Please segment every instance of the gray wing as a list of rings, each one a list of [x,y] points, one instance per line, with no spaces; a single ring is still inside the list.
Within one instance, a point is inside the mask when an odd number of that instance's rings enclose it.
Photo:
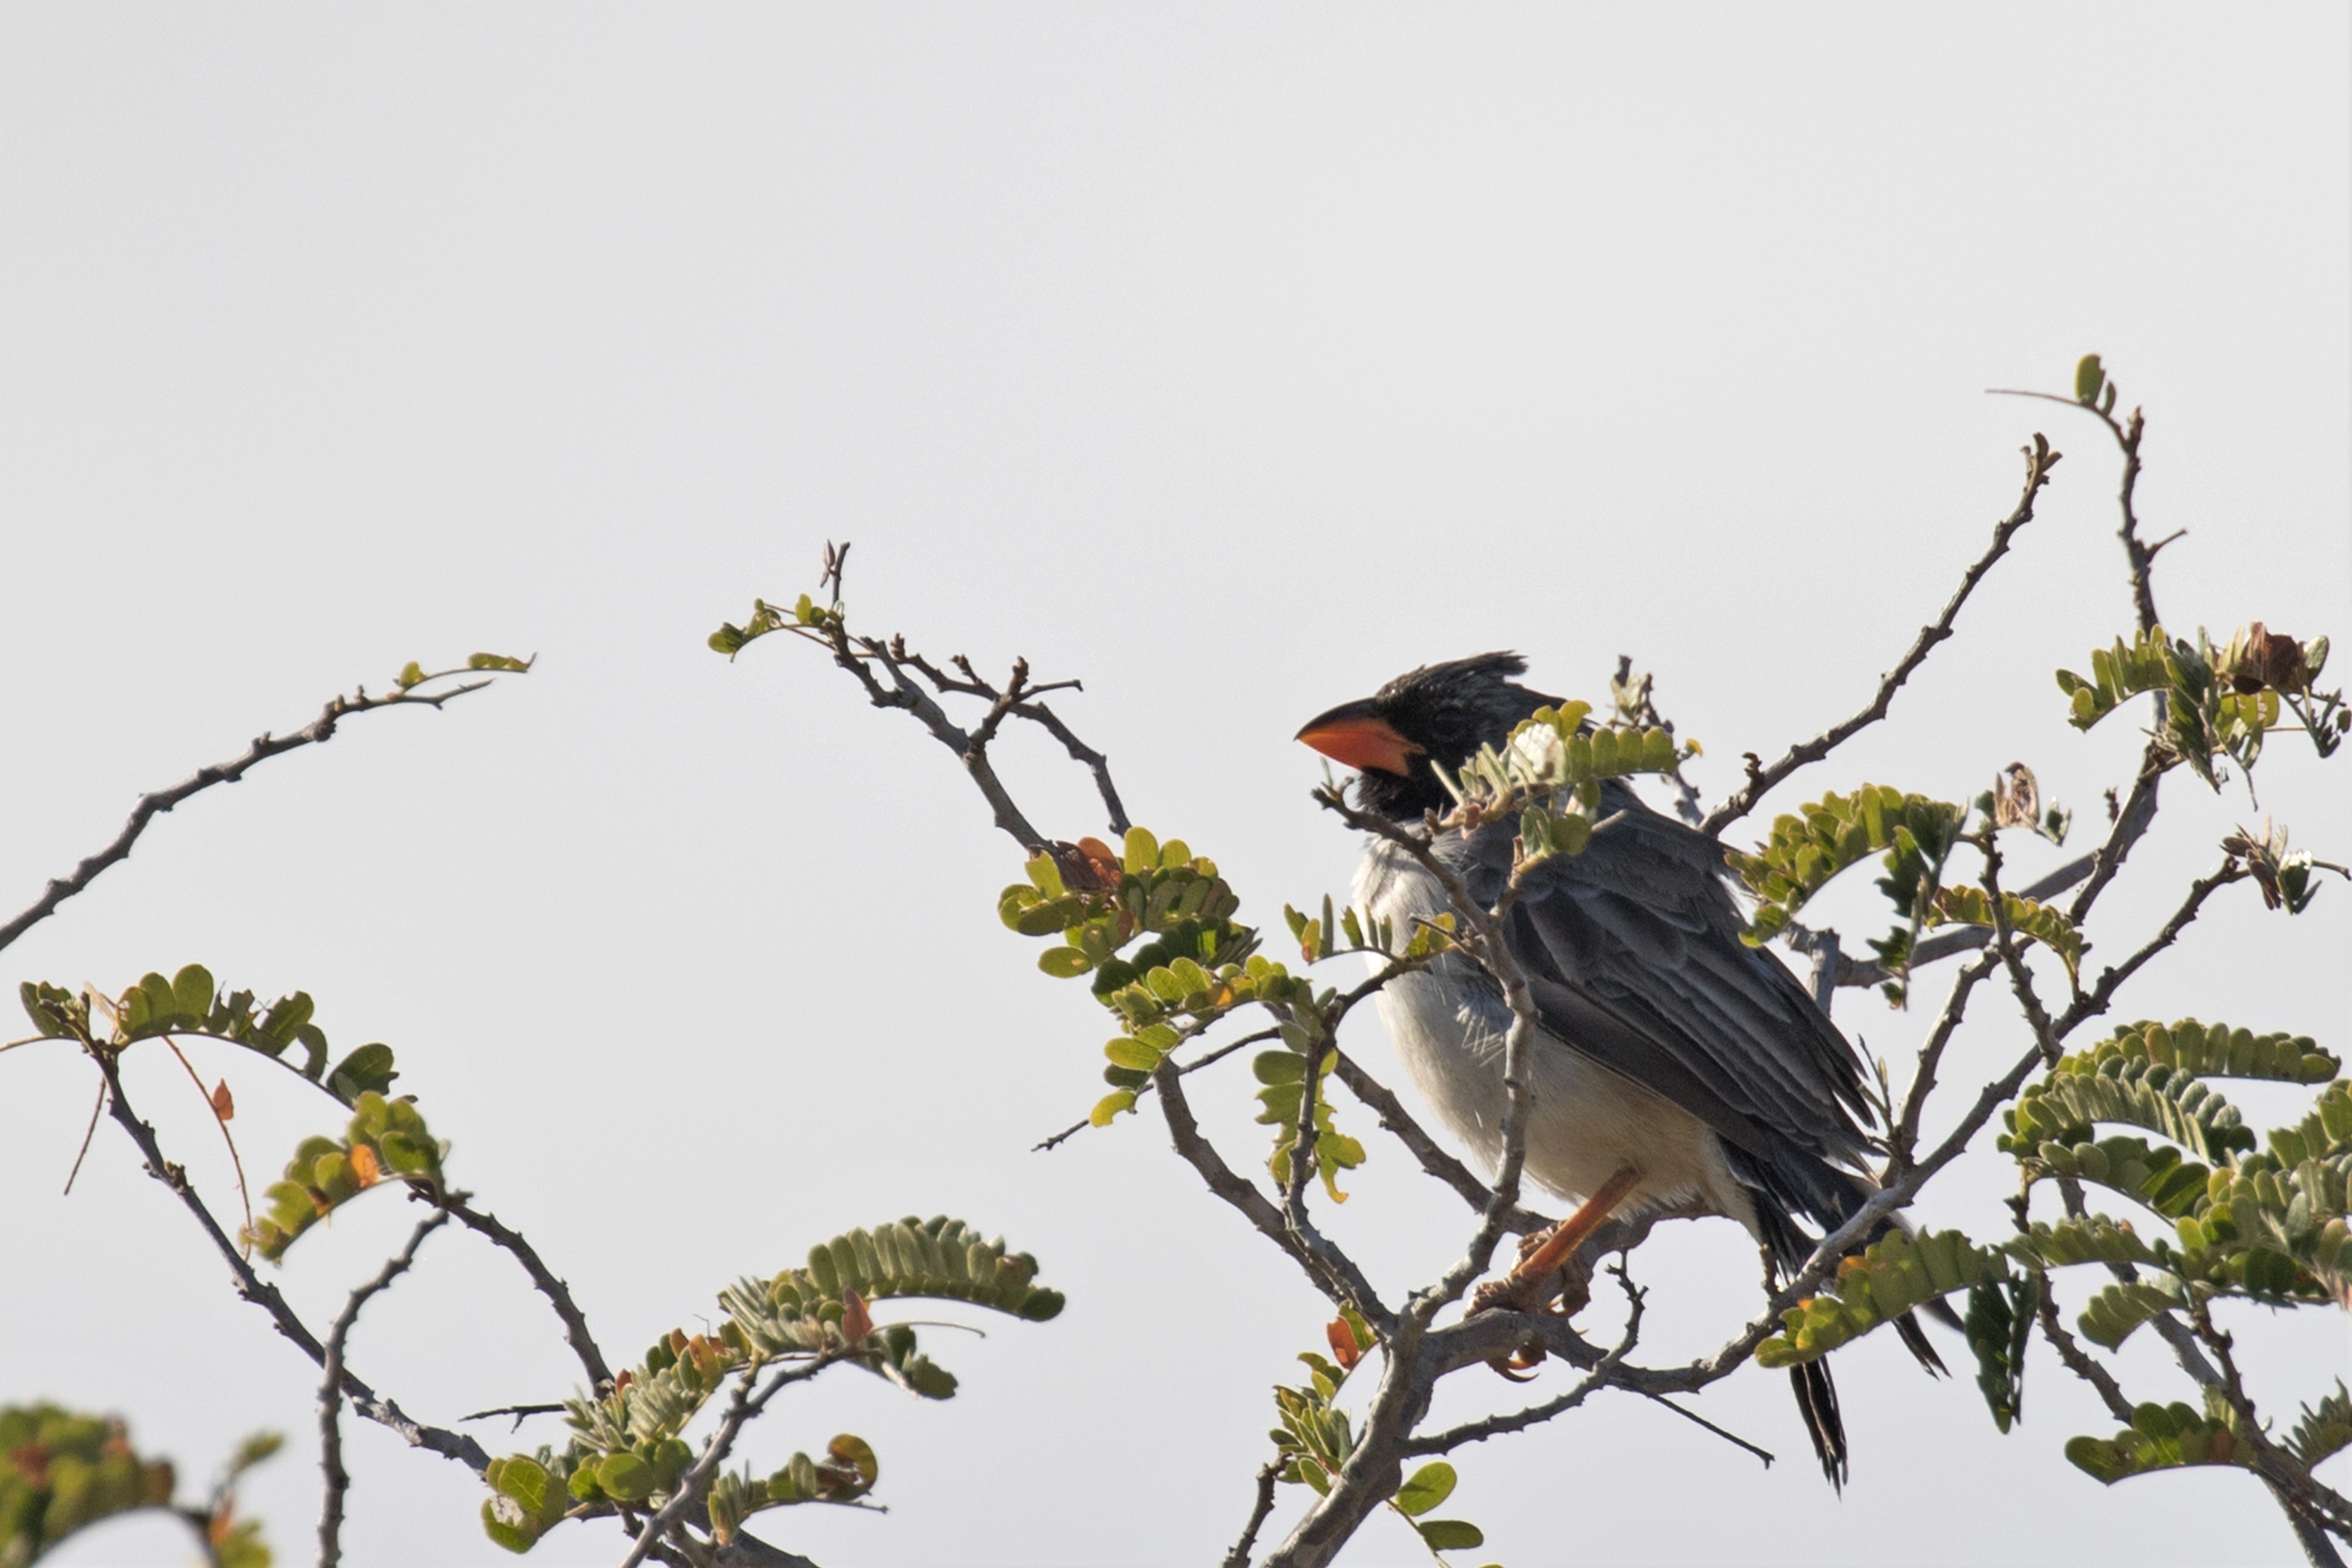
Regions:
[[[1820,1159],[1854,1165],[1865,1148],[1858,1120],[1870,1117],[1857,1054],[1787,969],[1738,939],[1742,924],[1725,882],[1717,844],[1647,808],[1622,785],[1605,786],[1603,813],[1626,813],[1578,855],[1554,857],[1531,873],[1507,927],[1508,946],[1530,981],[1547,1033],[1693,1113],[1732,1145],[1775,1162],[1794,1148]],[[1507,882],[1515,821],[1492,825],[1457,850],[1473,894],[1491,903]]]

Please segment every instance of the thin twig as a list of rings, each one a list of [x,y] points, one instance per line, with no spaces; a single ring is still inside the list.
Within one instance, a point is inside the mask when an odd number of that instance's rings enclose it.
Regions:
[[[1280,1038],[1279,1028],[1267,1028],[1236,1039],[1179,1068],[1179,1076],[1187,1075],[1220,1061],[1252,1044],[1262,1043]],[[1032,1152],[1048,1152],[1094,1124],[1090,1119],[1083,1119],[1032,1145]],[[1135,1090],[1139,1101],[1151,1091],[1152,1083],[1149,1080]]]
[[[2151,632],[2160,622],[2152,593],[2152,563],[2158,552],[2188,531],[2182,529],[2151,546],[2140,540],[2135,508],[2136,484],[2142,468],[2139,452],[2145,427],[2144,411],[2136,406],[2126,421],[2118,422],[2108,410],[2090,402],[2051,393],[2013,389],[1988,389],[1989,395],[2018,396],[2077,408],[2099,420],[2116,441],[2124,459],[2117,497],[2122,519],[2118,534],[2126,548],[2136,613],[2141,633]]]
[[[2199,915],[2204,902],[2218,889],[2246,878],[2250,873],[2234,862],[2194,882],[2181,904],[2158,934],[2122,963],[2105,969],[2092,988],[2079,997],[2055,1022],[2056,1034],[2063,1040],[2084,1021],[2105,1013],[2120,986],[2158,953],[2174,943]]]
[[[1456,1159],[1445,1152],[1409,1113],[1397,1095],[1371,1077],[1349,1053],[1340,1051],[1334,1075],[1375,1114],[1381,1126],[1397,1138],[1416,1159],[1424,1172],[1456,1192],[1472,1207],[1482,1211],[1491,1196],[1490,1189]],[[1548,1228],[1555,1222],[1550,1217],[1517,1206],[1505,1218],[1505,1228],[1514,1234],[1529,1234]]]
[[[1679,1416],[1727,1442],[1757,1457],[1768,1469],[1776,1462],[1776,1456],[1770,1451],[1727,1429],[1663,1395],[1636,1390],[1655,1404]]]
[[[1223,1559],[1221,1568],[1248,1568],[1257,1534],[1274,1507],[1276,1484],[1284,1468],[1282,1460],[1276,1459],[1263,1465],[1257,1473],[1253,1510],[1238,1540]]]
[[[208,1111],[215,1118],[231,1156],[246,1227],[240,1235],[249,1235],[253,1229],[253,1218],[247,1185],[239,1153],[217,1103],[176,1042],[168,1036],[163,1036],[163,1042],[178,1061],[197,1090]]]
[[[383,708],[421,706],[436,708],[492,683],[486,677],[436,695],[412,689],[381,696],[369,696],[362,687],[352,695],[331,698],[314,722],[284,737],[265,734],[254,740],[244,753],[227,761],[203,768],[179,784],[144,795],[137,800],[123,828],[109,845],[80,862],[68,877],[50,881],[39,900],[0,928],[0,949],[5,949],[32,926],[48,916],[63,901],[84,891],[103,872],[124,859],[154,816],[170,810],[191,797],[217,784],[237,782],[254,767],[272,757],[331,739],[341,719]]]
[[[436,1191],[426,1193],[428,1199],[515,1258],[562,1322],[567,1340],[595,1389],[607,1387],[614,1380],[581,1309],[572,1297],[566,1282],[553,1275],[525,1238],[492,1216],[469,1207],[470,1194]]]
[[[1748,813],[1765,794],[1805,766],[1820,760],[1853,734],[1885,717],[1895,695],[1937,645],[1949,637],[1957,616],[1982,578],[2008,550],[2012,535],[2032,519],[2036,496],[2062,455],[2051,449],[2043,436],[2037,433],[2026,453],[2026,480],[2023,493],[2011,513],[1996,526],[1990,548],[1967,571],[1936,622],[1924,628],[1895,668],[1883,678],[1871,705],[1812,739],[1796,746],[1768,768],[1751,760],[1747,782],[1705,820],[1700,830],[1711,837],[1719,837],[1724,829]]]
[[[341,1559],[340,1533],[350,1478],[342,1463],[340,1416],[346,1343],[365,1304],[410,1268],[424,1240],[450,1218],[445,1210],[429,1216],[415,1228],[406,1245],[371,1279],[354,1289],[330,1330],[321,1358],[322,1378],[317,1394],[323,1482],[323,1498],[319,1531],[319,1568],[336,1568]]]
[[[511,1405],[477,1412],[459,1417],[461,1422],[469,1422],[502,1416],[514,1416],[514,1430],[519,1430],[522,1420],[532,1416],[563,1413],[569,1406],[562,1403],[541,1403]]]
[[[85,1134],[61,1196],[69,1196],[92,1141],[97,1124],[106,1107],[108,1092],[106,1082],[102,1077]]]
[[[1898,1174],[1906,1167],[1917,1141],[1925,1104],[1935,1087],[1941,1056],[1963,1018],[1973,988],[1986,977],[2000,961],[1998,954],[1988,954],[1958,973],[1943,1010],[1921,1050],[1899,1121],[1891,1138],[1890,1173]]]

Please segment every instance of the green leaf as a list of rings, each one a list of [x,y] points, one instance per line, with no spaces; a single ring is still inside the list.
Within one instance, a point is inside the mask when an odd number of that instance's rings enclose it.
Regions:
[[[2337,1076],[2342,1063],[2307,1037],[2277,1032],[2256,1035],[2245,1029],[2184,1019],[2168,1025],[2143,1019],[2122,1027],[2110,1038],[2062,1060],[2059,1071],[2097,1072],[2110,1061],[2159,1064],[2192,1078],[2226,1077],[2308,1084],[2323,1083]]]
[[[467,669],[523,673],[528,673],[532,667],[534,660],[519,659],[509,656],[487,653],[474,653],[467,660]]]
[[[1392,1500],[1396,1507],[1409,1517],[1418,1517],[1442,1504],[1453,1492],[1457,1483],[1457,1473],[1449,1463],[1441,1460],[1424,1464],[1402,1483]]]
[[[2316,1406],[2304,1405],[2298,1424],[2285,1440],[2285,1446],[2306,1469],[2352,1445],[2352,1395],[2339,1378],[2334,1393],[2323,1398]]]
[[[1135,1071],[1148,1072],[1157,1066],[1164,1052],[1137,1038],[1122,1036],[1107,1042],[1104,1054],[1114,1064]]]
[[[2043,1283],[2041,1274],[2029,1273],[2016,1279],[1991,1280],[1970,1289],[1964,1325],[1968,1342],[1979,1364],[1978,1383],[1999,1431],[2006,1433],[2021,1416],[2024,1358]]]
[[[526,1457],[515,1456],[502,1460],[494,1460],[485,1473],[485,1479],[493,1490],[520,1502],[529,1511],[535,1514],[543,1510],[547,1498],[548,1473],[544,1467]]]
[[[2037,941],[2057,955],[2064,965],[2072,980],[2077,978],[2081,958],[2090,946],[2070,918],[2054,907],[2006,892],[2002,895],[2003,915],[2013,934]],[[1958,924],[1993,927],[1994,922],[1990,897],[1980,886],[1941,887],[1935,894],[1929,925]]]
[[[1132,1090],[1120,1089],[1102,1097],[1092,1108],[1088,1116],[1089,1124],[1097,1127],[1108,1126],[1119,1113],[1131,1111],[1136,1102],[1137,1095]]]
[[[656,1479],[652,1468],[634,1452],[624,1451],[607,1455],[597,1468],[597,1482],[608,1495],[624,1501],[637,1501],[651,1494]]]
[[[329,1076],[329,1085],[337,1097],[348,1103],[354,1103],[359,1094],[371,1091],[381,1093],[388,1090],[393,1081],[400,1075],[394,1066],[394,1053],[389,1046],[373,1042],[350,1053]]]
[[[1898,1231],[1888,1234],[1859,1254],[1843,1260],[1826,1291],[1782,1312],[1784,1333],[1764,1341],[1756,1348],[1757,1364],[1773,1369],[1811,1362],[1931,1298],[2011,1279],[2008,1261],[2000,1249],[1979,1247],[1957,1231],[1922,1231],[1915,1239]]]
[[[1454,1520],[1416,1521],[1414,1525],[1427,1547],[1437,1552],[1475,1548],[1484,1544],[1485,1538],[1478,1527],[1465,1521]]]
[[[1936,873],[1953,845],[1965,813],[1961,807],[1880,786],[1866,785],[1851,795],[1832,794],[1775,820],[1769,840],[1752,853],[1727,851],[1726,862],[1755,896],[1758,906],[1749,939],[1759,943],[1783,928],[1795,913],[1841,872],[1876,854],[1887,874],[1878,883],[1906,919],[1927,915],[1920,894],[1933,894]]]
[[[2106,380],[2099,354],[2088,354],[2081,359],[2076,369],[2074,380],[2074,396],[2078,402],[2088,405],[2095,402]]]
[[[192,964],[182,967],[173,978],[172,985],[175,1011],[200,1023],[212,1012],[215,992],[215,982],[211,974],[203,965]]]
[[[2077,1321],[2084,1336],[2108,1350],[2117,1349],[2137,1328],[2166,1312],[2185,1305],[2181,1294],[2162,1285],[2168,1277],[2160,1274],[2149,1277],[2157,1282],[2135,1281],[2108,1284],[2090,1299]]]
[[[1086,953],[1075,947],[1065,946],[1046,949],[1038,956],[1037,967],[1045,973],[1056,978],[1074,978],[1088,973],[1096,966]]]
[[[2184,1404],[2159,1406],[2150,1403],[2136,1407],[2132,1426],[2109,1441],[2079,1436],[2066,1443],[2065,1458],[2103,1483],[2110,1486],[2133,1476],[2181,1467],[2248,1464],[2252,1452],[2225,1422],[2206,1418]]]
[[[2063,1063],[2043,1080],[2028,1085],[2003,1118],[2009,1133],[1995,1141],[2001,1152],[2034,1152],[2044,1142],[2079,1143],[2077,1134],[2104,1123],[2141,1127],[2179,1144],[2209,1164],[2233,1151],[2252,1149],[2256,1140],[2237,1109],[2193,1075],[2163,1063],[2116,1054],[2099,1059],[2089,1070],[2068,1071]]]

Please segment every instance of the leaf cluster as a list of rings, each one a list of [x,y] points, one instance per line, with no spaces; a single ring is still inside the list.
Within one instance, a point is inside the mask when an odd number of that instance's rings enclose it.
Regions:
[[[373,1090],[361,1092],[343,1139],[315,1135],[300,1142],[282,1177],[265,1191],[268,1208],[244,1236],[268,1260],[279,1262],[295,1240],[349,1200],[389,1179],[412,1184],[437,1193],[445,1186],[442,1165],[448,1145],[433,1137],[412,1099],[391,1099]]]
[[[2055,679],[2070,703],[2070,724],[2086,732],[2134,697],[2151,692],[2162,694],[2155,737],[2164,765],[2185,764],[2211,788],[2219,789],[2218,760],[2226,758],[2249,771],[2255,766],[2267,736],[2282,728],[2303,728],[2323,758],[2334,752],[2352,721],[2340,692],[2317,694],[2311,685],[2327,662],[2328,640],[2318,638],[2306,646],[2256,624],[2237,631],[2227,644],[2217,649],[2201,627],[2194,643],[2168,636],[2160,626],[2092,653],[2089,676],[2061,669]],[[2287,711],[2294,713],[2296,724],[2281,724]]]
[[[487,1477],[494,1494],[482,1509],[486,1532],[509,1550],[526,1552],[555,1523],[608,1505],[659,1507],[674,1492],[695,1457],[681,1433],[730,1380],[752,1378],[779,1362],[824,1360],[853,1363],[928,1399],[952,1397],[956,1378],[919,1352],[912,1326],[873,1323],[866,1302],[893,1298],[961,1301],[1031,1322],[1049,1321],[1065,1304],[1061,1293],[1034,1284],[1035,1260],[978,1235],[962,1222],[941,1216],[926,1221],[914,1217],[835,1237],[811,1249],[806,1264],[764,1280],[744,1280],[719,1293],[725,1318],[712,1334],[672,1330],[605,1388],[573,1397],[565,1406],[573,1437],[566,1447],[499,1461]],[[746,1470],[721,1474],[709,1495],[714,1531],[723,1542],[751,1512],[803,1502],[850,1503],[863,1497],[878,1477],[878,1461],[862,1438],[837,1435],[822,1460],[800,1453],[765,1478]]]
[[[19,988],[23,1009],[43,1037],[76,1040],[95,1049],[119,1050],[139,1040],[173,1035],[212,1038],[243,1046],[291,1068],[347,1105],[355,1105],[362,1093],[384,1092],[398,1076],[391,1047],[378,1042],[362,1045],[329,1067],[331,1052],[326,1034],[312,1020],[316,1006],[308,992],[298,990],[259,1009],[252,991],[221,992],[206,967],[191,963],[169,978],[152,972],[98,1009],[110,1023],[103,1034],[93,1029],[91,998],[51,984],[27,981]],[[302,1061],[286,1060],[286,1053],[296,1045],[302,1047]]]
[[[1332,1357],[1310,1351],[1297,1356],[1310,1373],[1304,1385],[1277,1385],[1274,1394],[1280,1423],[1269,1434],[1276,1448],[1279,1482],[1304,1485],[1327,1496],[1359,1441],[1347,1415],[1335,1403],[1351,1374],[1375,1344],[1375,1333],[1353,1310],[1344,1309],[1326,1330]],[[1426,1518],[1451,1495],[1459,1481],[1454,1467],[1441,1459],[1421,1466],[1401,1481],[1386,1504],[1407,1521],[1433,1553],[1483,1545],[1483,1531],[1466,1521]]]
[[[175,1486],[174,1468],[169,1460],[142,1458],[131,1446],[121,1422],[69,1412],[51,1404],[0,1408],[0,1568],[24,1568],[83,1528],[124,1511],[170,1507]]]
[[[1597,727],[1590,723],[1591,705],[1579,701],[1544,707],[1517,726],[1501,746],[1485,745],[1460,768],[1434,767],[1433,773],[1456,802],[1444,825],[1466,830],[1517,813],[1522,814],[1522,854],[1529,858],[1580,853],[1595,824],[1601,781],[1646,774],[1675,775],[1683,761],[1700,753],[1696,742],[1681,743],[1664,727],[1619,722]]]

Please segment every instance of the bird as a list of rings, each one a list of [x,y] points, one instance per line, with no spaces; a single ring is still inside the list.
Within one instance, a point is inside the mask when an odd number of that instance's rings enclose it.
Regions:
[[[1623,780],[1601,783],[1598,830],[1580,854],[1555,854],[1532,865],[1503,925],[1503,945],[1528,984],[1536,1014],[1525,1174],[1580,1209],[1585,1232],[1614,1214],[1720,1215],[1738,1222],[1759,1245],[1769,1289],[1799,1269],[1816,1246],[1802,1221],[1826,1233],[1846,1221],[1875,1188],[1867,1163],[1874,1118],[1860,1056],[1794,975],[1769,954],[1748,945],[1719,842],[1644,804]],[[1518,723],[1562,701],[1517,684],[1525,658],[1499,651],[1420,667],[1307,722],[1296,738],[1357,772],[1354,795],[1361,810],[1409,827],[1455,805],[1434,768],[1462,768],[1484,746],[1505,747]],[[1504,1046],[1514,1019],[1498,981],[1459,947],[1384,986],[1377,1008],[1414,1086],[1448,1130],[1492,1166],[1503,1153]],[[1371,836],[1355,880],[1356,905],[1402,933],[1451,909],[1443,883],[1399,844]],[[1508,885],[1519,821],[1514,813],[1465,831],[1438,833],[1431,851],[1489,909]],[[1790,1369],[1807,1433],[1831,1485],[1842,1490],[1848,1474],[1848,1442],[1825,1362]],[[1924,1367],[1940,1375],[1945,1366],[1909,1314],[1896,1326]]]

